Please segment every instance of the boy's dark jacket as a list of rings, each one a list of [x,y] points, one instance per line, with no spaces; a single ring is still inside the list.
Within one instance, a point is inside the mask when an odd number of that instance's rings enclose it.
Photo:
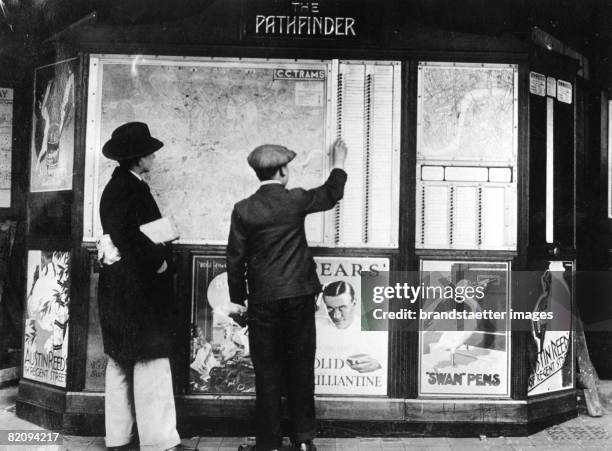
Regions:
[[[307,214],[331,209],[343,196],[347,175],[342,169],[333,169],[323,186],[309,190],[298,188],[289,190],[277,183],[263,185],[251,196],[237,203],[233,208],[227,251],[227,266],[230,295],[232,302],[242,304],[246,298],[250,303],[275,300],[313,294],[320,290],[320,284],[316,272],[316,266],[309,249],[305,234],[304,223]]]

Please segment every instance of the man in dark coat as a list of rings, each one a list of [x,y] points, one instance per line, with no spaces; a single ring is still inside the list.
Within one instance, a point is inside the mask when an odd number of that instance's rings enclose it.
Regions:
[[[105,403],[106,445],[111,448],[130,446],[135,414],[141,446],[159,450],[172,449],[181,444],[176,428],[176,417],[169,360],[172,348],[171,334],[173,303],[171,252],[168,244],[156,244],[140,231],[140,226],[162,217],[148,186],[140,176],[150,170],[156,152],[164,144],[152,137],[146,124],[133,121],[118,127],[103,148],[103,155],[120,163],[103,192],[100,203],[100,215],[104,236],[99,251],[101,262],[98,299],[104,349],[109,358],[106,373],[106,396]]]
[[[237,203],[233,208],[227,251],[228,283],[232,302],[244,305],[248,299],[248,316],[250,351],[256,375],[257,451],[279,450],[281,443],[280,416],[281,382],[283,367],[287,367],[288,398],[292,443],[300,450],[317,450],[311,442],[316,433],[314,397],[314,365],[316,341],[315,328],[315,296],[321,288],[316,272],[316,266],[307,243],[304,225],[306,215],[331,209],[342,198],[347,175],[343,169],[347,150],[342,140],[337,140],[333,147],[333,169],[324,185],[310,190],[285,188],[289,175],[287,164],[295,157],[295,152],[279,145],[262,145],[253,150],[247,160],[261,181],[261,187],[252,196]]]

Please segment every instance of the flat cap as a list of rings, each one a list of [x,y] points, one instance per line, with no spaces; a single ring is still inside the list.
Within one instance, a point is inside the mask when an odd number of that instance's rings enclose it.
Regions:
[[[278,167],[285,165],[295,158],[296,154],[295,152],[281,145],[265,144],[255,148],[249,155],[247,159],[248,164],[255,170]]]

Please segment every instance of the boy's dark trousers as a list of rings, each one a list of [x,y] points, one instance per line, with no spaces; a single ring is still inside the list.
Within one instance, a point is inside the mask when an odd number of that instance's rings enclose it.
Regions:
[[[299,297],[249,303],[248,316],[250,352],[256,374],[256,394],[257,426],[256,441],[257,451],[267,451],[281,447],[282,439],[280,426],[281,414],[281,394],[283,384],[287,387],[288,407],[291,427],[290,436],[293,443],[305,442],[314,438],[316,434],[314,398],[314,366],[316,343],[316,334],[314,313],[315,307],[314,294]]]

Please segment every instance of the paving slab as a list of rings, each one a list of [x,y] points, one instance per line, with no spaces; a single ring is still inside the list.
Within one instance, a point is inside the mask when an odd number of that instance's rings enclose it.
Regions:
[[[612,450],[612,406],[607,414],[599,418],[592,418],[582,414],[578,417],[561,424],[553,426],[526,437],[487,437],[484,441],[477,437],[459,438],[437,437],[369,437],[343,438],[320,438],[315,440],[319,451],[397,451],[401,450],[444,451],[483,450],[505,451],[522,450],[528,451],[577,450]],[[0,388],[0,429],[44,430],[36,425],[17,418],[15,414],[15,402],[17,398],[17,386]],[[106,450],[103,437],[90,437],[66,436],[62,445],[50,446],[27,446],[13,447],[7,451],[73,451],[101,451]],[[240,443],[254,443],[253,437],[184,437],[182,442],[187,451],[193,451],[196,445],[199,451],[236,451]],[[612,387],[612,381],[605,381],[608,388]]]

